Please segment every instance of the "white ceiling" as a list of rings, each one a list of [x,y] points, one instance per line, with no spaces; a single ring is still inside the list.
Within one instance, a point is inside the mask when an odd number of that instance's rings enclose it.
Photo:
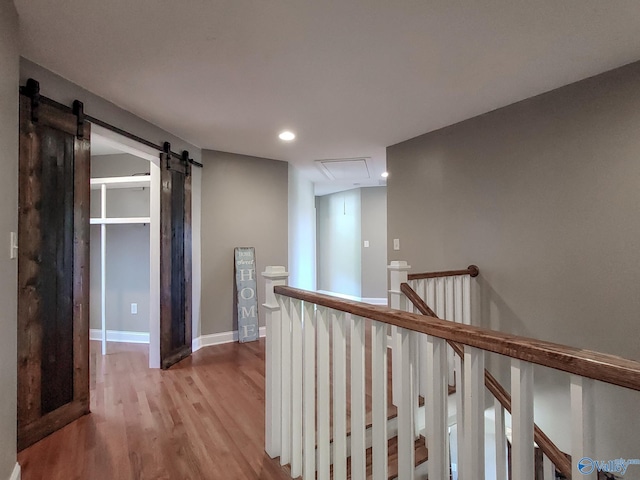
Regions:
[[[290,161],[304,169],[321,191],[327,179],[313,163],[320,159],[370,157],[373,167],[371,184],[377,184],[385,162],[385,147],[407,139],[575,81],[640,59],[640,0],[353,0],[335,1],[289,0],[136,0],[68,0],[54,4],[49,0],[14,0],[21,19],[22,55],[202,148],[221,150]],[[277,133],[286,128],[295,131],[298,139],[288,144],[278,140]]]

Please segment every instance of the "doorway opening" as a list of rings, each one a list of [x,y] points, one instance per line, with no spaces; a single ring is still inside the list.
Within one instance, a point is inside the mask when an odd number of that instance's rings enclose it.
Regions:
[[[91,248],[90,339],[101,342],[99,349],[102,355],[109,353],[109,343],[114,342],[141,343],[149,344],[149,368],[160,368],[160,159],[156,150],[97,125],[92,125],[91,154]]]

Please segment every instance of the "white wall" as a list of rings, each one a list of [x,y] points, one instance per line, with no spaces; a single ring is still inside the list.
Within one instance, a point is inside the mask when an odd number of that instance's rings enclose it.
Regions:
[[[300,170],[289,163],[288,180],[288,206],[289,246],[288,259],[289,285],[299,288],[310,290],[316,290],[316,218],[314,188],[313,183],[302,175]]]
[[[317,216],[317,251],[318,289],[352,296],[361,297],[361,201],[360,188],[318,197],[316,202]]]
[[[18,88],[19,64],[18,41],[18,19],[12,0],[0,0],[0,163],[2,170],[0,177],[0,249],[0,317],[0,381],[0,393],[0,478],[5,479],[9,478],[16,463],[16,407],[17,353],[16,348],[17,298],[16,294],[17,278],[17,261],[9,259],[8,251],[10,232],[17,232],[18,126]]]
[[[366,187],[316,197],[317,215],[317,265],[318,289],[368,299],[387,299],[387,289],[386,187]],[[369,246],[364,248],[364,241],[368,242]]]
[[[361,188],[361,231],[362,247],[361,272],[362,298],[387,298],[388,287],[387,282],[388,272],[387,265],[387,237],[386,186]],[[363,246],[366,240],[370,246]]]

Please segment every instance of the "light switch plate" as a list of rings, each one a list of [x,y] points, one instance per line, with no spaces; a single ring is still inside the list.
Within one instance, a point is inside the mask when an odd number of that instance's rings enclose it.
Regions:
[[[18,246],[17,233],[15,232],[11,232],[10,235],[10,259],[16,259],[17,257]]]
[[[364,240],[364,248],[368,248],[369,246],[369,242],[368,240]]]
[[[137,303],[132,303],[131,306],[131,314],[137,314],[138,312],[137,313],[138,308]]]
[[[393,249],[396,250],[400,250],[400,243],[399,239],[393,239]]]

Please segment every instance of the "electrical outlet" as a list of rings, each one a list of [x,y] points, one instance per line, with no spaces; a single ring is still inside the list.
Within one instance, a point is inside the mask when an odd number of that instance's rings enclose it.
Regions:
[[[137,314],[138,312],[138,308],[137,303],[132,303],[131,306],[131,314]]]
[[[400,240],[398,239],[393,239],[393,249],[397,251],[398,250],[400,250]]]

